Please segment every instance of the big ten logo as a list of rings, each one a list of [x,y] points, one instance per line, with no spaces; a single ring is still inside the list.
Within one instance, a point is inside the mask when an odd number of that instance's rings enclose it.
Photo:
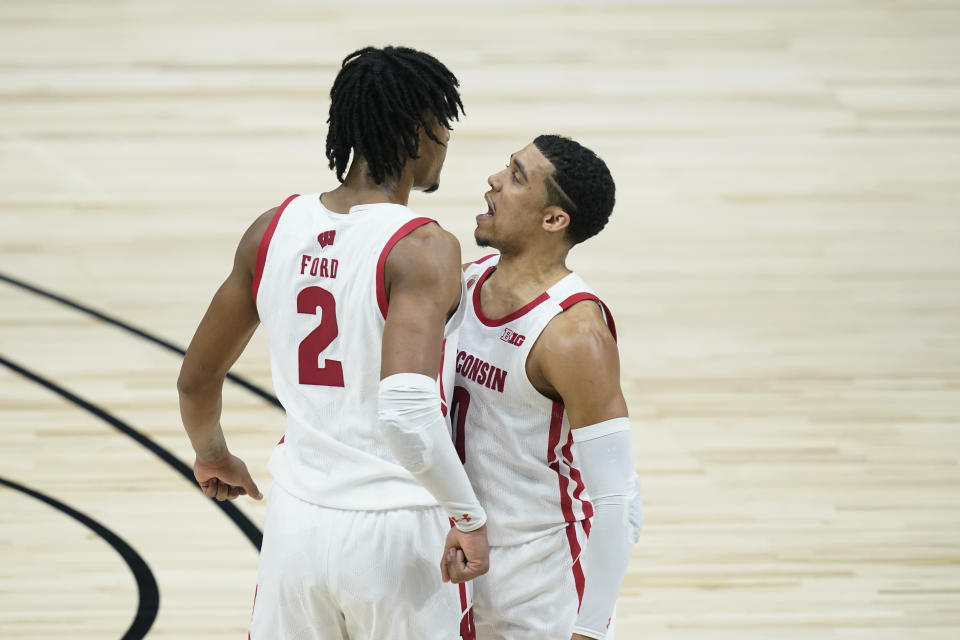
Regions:
[[[522,345],[525,339],[525,336],[515,332],[508,328],[505,328],[500,336],[501,340],[510,344],[518,347]]]
[[[321,233],[317,236],[317,240],[321,247],[321,249],[334,244],[336,234],[336,230],[329,230]]]

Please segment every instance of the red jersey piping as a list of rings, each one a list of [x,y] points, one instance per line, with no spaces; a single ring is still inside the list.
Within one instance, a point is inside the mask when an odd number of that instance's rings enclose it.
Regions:
[[[269,246],[281,216],[288,204],[300,194],[294,194],[290,196],[278,207],[266,229],[261,239],[259,244],[251,288],[251,292],[253,299],[256,305],[259,286],[261,281]]]
[[[567,523],[566,532],[572,560],[572,569],[578,597],[578,613],[586,580],[580,560],[582,550],[577,539],[576,530],[576,521],[572,506],[572,501],[568,491],[570,479],[560,471],[560,458],[564,456],[563,448],[557,456],[557,450],[560,445],[560,439],[565,408],[562,403],[554,402],[552,408],[548,442],[547,460],[549,467],[557,473],[559,486],[561,507],[564,519]]]
[[[376,273],[376,295],[379,308],[384,319],[387,317],[388,303],[384,277],[385,275],[385,262],[390,252],[399,240],[421,226],[428,223],[435,222],[435,220],[424,217],[418,217],[409,221],[402,226],[392,235],[383,248],[378,259]]]
[[[577,303],[584,300],[591,300],[597,302],[601,307],[604,313],[607,325],[615,341],[617,340],[617,335],[616,326],[612,314],[606,304],[595,295],[591,293],[581,292],[570,296],[560,303],[560,307],[565,310]]]
[[[491,319],[484,314],[481,307],[480,296],[481,287],[490,274],[495,270],[496,265],[490,267],[480,276],[473,289],[473,305],[477,318],[485,325],[489,327],[496,327],[501,326],[524,315],[540,304],[549,299],[549,295],[545,291],[537,297],[522,307],[503,317],[498,319]]]

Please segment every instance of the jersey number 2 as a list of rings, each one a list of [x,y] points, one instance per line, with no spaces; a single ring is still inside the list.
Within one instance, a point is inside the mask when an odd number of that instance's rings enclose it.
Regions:
[[[298,355],[300,384],[339,387],[344,387],[343,371],[339,360],[325,359],[323,367],[318,365],[319,357],[322,351],[327,348],[338,335],[338,328],[336,314],[336,302],[331,292],[317,286],[310,286],[300,291],[297,297],[297,309],[298,313],[315,315],[320,309],[320,324],[306,336],[299,346]]]

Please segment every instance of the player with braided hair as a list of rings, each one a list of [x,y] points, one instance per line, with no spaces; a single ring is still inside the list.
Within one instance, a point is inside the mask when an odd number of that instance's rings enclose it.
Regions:
[[[598,233],[607,223],[615,203],[615,184],[605,163],[591,151],[569,138],[544,134],[511,156],[506,167],[488,178],[487,212],[477,216],[475,239],[480,246],[492,246],[500,251],[465,267],[470,301],[460,334],[451,409],[456,446],[473,485],[489,516],[490,572],[473,581],[473,610],[478,640],[606,638],[640,518],[626,404],[620,386],[616,331],[610,310],[565,262],[570,248]]]
[[[435,130],[439,126],[443,132],[452,130],[451,123],[463,110],[456,77],[439,60],[407,47],[386,47],[382,49],[366,47],[347,56],[330,92],[331,101],[326,149],[329,165],[341,182],[351,154],[362,159],[375,184],[399,177],[408,158],[418,159],[418,131],[422,131],[433,143],[446,147]],[[439,185],[435,183],[424,188],[428,192],[435,191]]]
[[[318,640],[373,639],[426,640],[471,637],[464,582],[487,571],[486,519],[453,446],[446,417],[447,394],[452,386],[452,337],[466,311],[457,238],[406,206],[411,189],[436,191],[453,122],[463,110],[456,77],[432,55],[404,47],[364,48],[346,56],[331,92],[327,156],[340,184],[329,192],[291,196],[259,217],[241,238],[230,274],[214,297],[186,353],[178,383],[183,423],[196,453],[194,475],[207,496],[220,500],[261,495],[243,462],[229,452],[220,422],[223,380],[260,322],[266,328],[275,390],[287,414],[285,433],[269,461],[274,480],[269,498],[250,633],[252,640],[303,638]],[[450,550],[456,559],[437,566]]]

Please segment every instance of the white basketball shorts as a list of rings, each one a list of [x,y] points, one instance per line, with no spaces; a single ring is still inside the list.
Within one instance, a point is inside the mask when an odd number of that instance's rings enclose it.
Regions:
[[[581,555],[587,539],[582,522],[577,522],[521,545],[490,547],[490,572],[473,580],[473,610],[477,640],[548,640],[569,639],[576,620],[585,578]],[[608,630],[608,639],[613,637]]]
[[[250,640],[458,640],[467,600],[457,585],[441,583],[440,560],[449,523],[441,508],[377,511],[349,511],[319,507],[296,498],[274,483],[270,492],[258,571],[258,582],[250,630]]]

